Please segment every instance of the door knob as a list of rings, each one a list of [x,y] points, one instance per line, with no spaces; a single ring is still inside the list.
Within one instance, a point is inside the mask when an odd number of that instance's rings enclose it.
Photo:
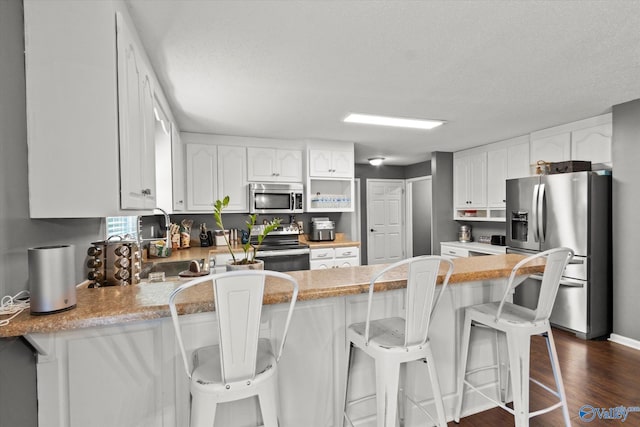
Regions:
[[[370,229],[370,232],[373,232],[378,231],[374,229]]]

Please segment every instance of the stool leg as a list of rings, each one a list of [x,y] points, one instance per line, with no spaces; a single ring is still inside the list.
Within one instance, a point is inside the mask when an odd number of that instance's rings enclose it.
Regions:
[[[434,396],[434,402],[436,407],[438,423],[439,427],[446,427],[447,425],[441,391],[437,374],[437,370],[435,366],[434,358],[430,348],[427,352],[426,360],[433,392]]]
[[[513,386],[513,402],[516,427],[527,427],[529,424],[529,385],[530,377],[529,373],[530,365],[530,335],[524,334],[520,331],[507,331],[507,341],[510,365],[511,378]]]
[[[353,352],[353,343],[349,342],[347,346],[346,364],[345,379],[345,383],[343,393],[344,398],[343,401],[344,402],[342,414],[341,425],[344,426],[344,421],[347,416],[348,394],[350,375],[350,371],[352,362]]]
[[[560,398],[562,402],[562,409],[564,421],[566,427],[571,427],[570,417],[568,409],[568,405],[566,395],[560,370],[560,367],[552,331],[550,329],[547,333],[543,334],[545,336],[553,373],[558,393],[560,394]]]
[[[464,393],[464,382],[465,378],[471,330],[471,320],[465,311],[464,325],[461,340],[461,347],[459,363],[457,369],[457,404],[454,416],[454,420],[457,424],[460,419]]]
[[[211,399],[199,393],[192,393],[190,427],[211,427],[214,423],[217,404],[211,401]]]
[[[396,363],[390,362],[381,358],[375,359],[376,379],[377,422],[377,427],[395,427],[397,414],[397,400],[399,381],[400,367],[400,363]]]

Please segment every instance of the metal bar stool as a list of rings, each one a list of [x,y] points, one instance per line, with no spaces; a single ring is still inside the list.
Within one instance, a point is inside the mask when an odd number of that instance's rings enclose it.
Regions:
[[[501,301],[466,307],[462,343],[460,363],[458,369],[458,400],[454,421],[459,422],[462,409],[465,385],[514,415],[516,427],[528,426],[530,418],[546,413],[561,407],[565,425],[571,427],[566,396],[561,376],[557,354],[549,320],[564,269],[573,256],[573,250],[566,248],[556,248],[525,258],[514,267],[509,278],[507,288]],[[506,337],[511,383],[513,392],[513,409],[485,394],[467,380],[468,376],[484,370],[497,368],[493,366],[467,371],[467,363],[472,325],[476,325],[494,329],[498,333],[504,333]],[[546,262],[537,307],[533,310],[506,301],[520,282],[515,281],[519,269],[534,260],[546,256]],[[530,341],[532,335],[541,335],[545,338],[556,385],[556,391],[530,377]],[[529,381],[533,382],[557,397],[559,401],[548,407],[529,413]]]
[[[354,425],[348,414],[348,408],[367,399],[376,398],[377,404],[377,426],[382,427],[395,427],[398,410],[398,395],[401,363],[423,360],[427,365],[435,400],[437,415],[437,421],[421,406],[408,397],[406,399],[413,403],[431,419],[440,426],[446,426],[445,413],[435,365],[428,334],[432,314],[446,288],[453,269],[453,264],[450,260],[437,256],[420,256],[398,262],[387,267],[373,277],[370,282],[366,322],[351,324],[346,332],[349,343],[347,349],[347,369],[345,393],[344,419],[352,426]],[[397,317],[374,320],[370,320],[372,300],[375,283],[386,273],[401,267],[407,267],[406,308],[406,319]],[[351,402],[347,401],[349,382],[349,373],[354,346],[358,348],[374,359],[376,376],[376,394]],[[438,297],[435,297],[436,285],[442,263],[447,268]]]
[[[266,270],[247,270],[200,277],[183,284],[170,295],[169,304],[178,345],[182,356],[186,373],[190,379],[191,407],[190,427],[213,427],[218,403],[234,401],[257,395],[265,427],[274,427],[278,426],[278,404],[277,365],[282,353],[298,292],[298,284],[290,275]],[[187,356],[182,336],[176,304],[176,297],[188,288],[205,281],[213,281],[215,311],[217,320],[217,331],[212,331],[218,338],[219,344],[198,348],[193,353],[191,358]],[[265,283],[267,277],[277,279],[277,285],[288,284],[292,287],[291,299],[279,351],[275,356],[271,340],[259,338],[260,324]]]

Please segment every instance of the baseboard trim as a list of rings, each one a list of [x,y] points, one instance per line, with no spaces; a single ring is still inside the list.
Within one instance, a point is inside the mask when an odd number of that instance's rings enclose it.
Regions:
[[[610,341],[623,345],[633,348],[637,350],[640,350],[640,341],[630,338],[615,334],[611,333],[609,340]]]

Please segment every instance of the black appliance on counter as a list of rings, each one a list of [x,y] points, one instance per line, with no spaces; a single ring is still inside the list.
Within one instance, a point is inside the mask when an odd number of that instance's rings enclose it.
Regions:
[[[285,224],[279,226],[265,237],[256,254],[256,259],[264,261],[264,269],[283,272],[287,271],[310,270],[310,265],[309,256],[310,250],[308,245],[300,243],[298,238],[299,234],[299,230],[297,224]],[[251,235],[252,244],[257,245],[257,235]]]

